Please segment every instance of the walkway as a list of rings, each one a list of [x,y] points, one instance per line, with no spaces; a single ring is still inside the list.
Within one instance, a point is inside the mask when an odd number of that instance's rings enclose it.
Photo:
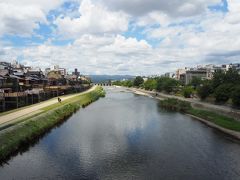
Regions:
[[[12,121],[17,122],[15,121],[22,117],[26,118],[27,117],[33,116],[33,115],[41,113],[43,111],[42,109],[51,105],[58,103],[58,102],[57,98],[54,98],[49,100],[33,105],[32,105],[29,107],[27,107],[18,111],[13,112],[5,115],[0,116],[0,126],[3,125],[7,124]],[[86,91],[79,93],[71,95],[60,96],[61,100],[64,101],[65,101],[71,98],[87,93],[95,89],[96,87],[97,86],[93,86],[93,87]]]

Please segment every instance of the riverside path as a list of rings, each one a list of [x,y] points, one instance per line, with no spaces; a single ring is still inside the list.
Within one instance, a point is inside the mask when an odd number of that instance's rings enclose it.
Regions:
[[[48,100],[34,105],[28,106],[30,107],[25,107],[22,109],[3,115],[0,114],[0,127],[5,126],[10,123],[15,123],[22,120],[24,118],[26,118],[40,113],[43,111],[42,109],[51,105],[58,103],[58,102],[57,98],[55,98]],[[87,93],[95,89],[96,87],[97,86],[93,86],[93,87],[86,91],[79,93],[71,95],[59,96],[63,102],[71,98]]]

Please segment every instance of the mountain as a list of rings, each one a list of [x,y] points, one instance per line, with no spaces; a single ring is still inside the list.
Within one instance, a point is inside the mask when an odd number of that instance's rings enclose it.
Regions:
[[[100,83],[110,81],[108,80],[114,81],[128,79],[128,80],[130,79],[134,79],[135,77],[136,76],[126,75],[88,75],[88,77],[90,77],[93,83]]]

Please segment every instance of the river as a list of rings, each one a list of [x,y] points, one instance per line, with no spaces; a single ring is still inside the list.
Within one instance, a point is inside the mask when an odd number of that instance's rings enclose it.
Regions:
[[[240,143],[218,131],[208,127],[200,122],[180,113],[169,112],[159,108],[157,100],[142,96],[136,95],[130,92],[123,92],[125,89],[108,87],[106,97],[101,99],[84,109],[81,109],[60,126],[54,129],[42,138],[26,151],[13,157],[5,164],[0,169],[0,180],[17,179],[125,179],[149,180],[153,179],[174,180],[240,180]]]

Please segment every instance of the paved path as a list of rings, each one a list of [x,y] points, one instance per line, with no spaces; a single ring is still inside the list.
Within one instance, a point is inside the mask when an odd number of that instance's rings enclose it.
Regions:
[[[16,120],[22,117],[27,117],[32,116],[39,113],[43,111],[41,109],[54,104],[58,103],[57,97],[52,99],[48,100],[37,104],[29,107],[27,107],[21,110],[17,111],[1,116],[0,117],[0,126],[3,125],[8,124],[8,123]],[[88,90],[81,93],[79,93],[71,95],[64,96],[60,96],[61,100],[64,101],[71,98],[87,93],[90,91],[94,90],[97,87],[95,86],[94,86]]]

